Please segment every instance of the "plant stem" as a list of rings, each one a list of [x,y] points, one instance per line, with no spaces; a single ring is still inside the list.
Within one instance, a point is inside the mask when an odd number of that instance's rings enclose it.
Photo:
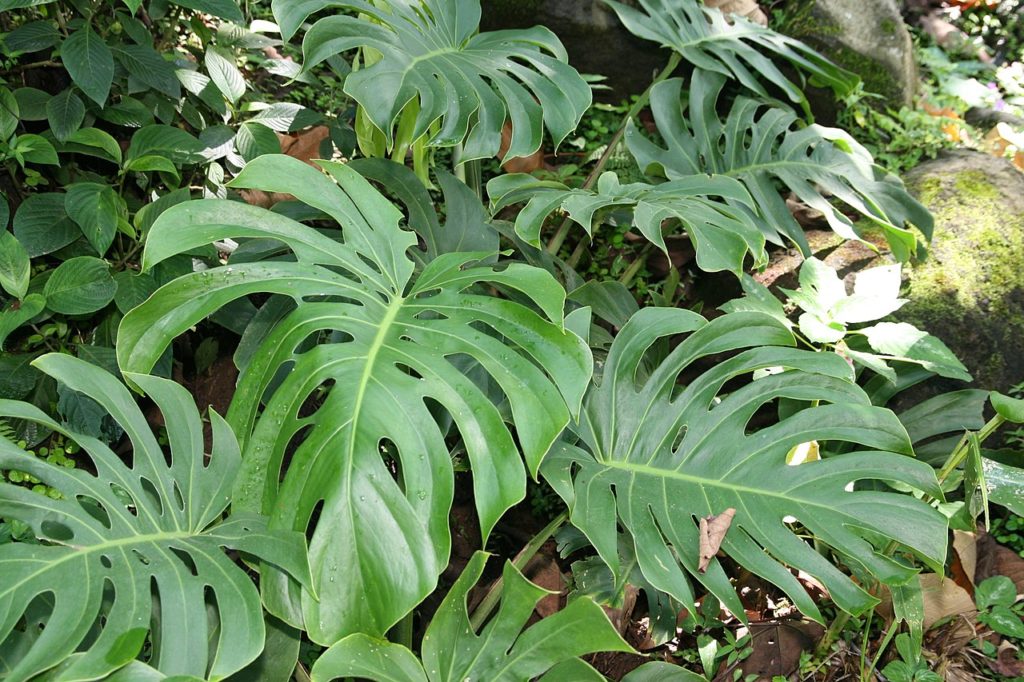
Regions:
[[[655,78],[650,85],[638,98],[623,118],[622,122],[599,159],[583,184],[581,189],[589,189],[595,184],[622,139],[630,121],[637,116],[648,103],[652,89],[658,84],[668,78],[675,70],[681,60],[680,54],[673,52],[666,66]],[[547,251],[552,254],[556,254],[567,236],[572,223],[571,219],[566,218],[547,245]]]
[[[403,646],[411,650],[412,648],[414,617],[415,611],[411,611],[398,622],[392,630],[392,636],[390,639],[394,642]]]
[[[620,282],[627,287],[630,287],[637,274],[646,263],[649,253],[653,250],[654,244],[648,242],[620,278]]]
[[[517,555],[512,562],[513,566],[521,572],[543,545],[568,519],[568,511],[564,511],[556,517],[536,535],[530,541]],[[478,631],[497,605],[500,599],[503,588],[503,581],[500,577],[490,588],[474,611],[470,618],[471,627],[474,631]]]

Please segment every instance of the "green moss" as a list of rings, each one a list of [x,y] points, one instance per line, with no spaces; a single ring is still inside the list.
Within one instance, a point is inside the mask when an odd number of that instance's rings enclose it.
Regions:
[[[881,22],[880,27],[885,34],[890,35],[895,35],[898,29],[898,25],[893,20],[886,19]]]
[[[1007,213],[1005,198],[980,171],[964,171],[954,174],[928,177],[914,188],[921,200],[936,217],[936,237],[928,260],[911,271],[909,303],[901,312],[901,318],[929,330],[945,340],[973,371],[978,385],[1006,390],[1006,375],[1014,373],[1012,366],[1021,362],[1020,350],[1024,333],[1024,280],[1019,265],[1024,262],[1024,214]]]

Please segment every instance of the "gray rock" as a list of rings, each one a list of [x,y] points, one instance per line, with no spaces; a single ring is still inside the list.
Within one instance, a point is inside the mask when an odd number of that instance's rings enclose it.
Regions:
[[[962,150],[946,153],[913,169],[905,178],[907,185],[932,212],[937,222],[928,260],[910,272],[909,302],[896,316],[923,328],[942,339],[971,371],[978,387],[1005,391],[1024,379],[1024,177],[1009,161],[978,152]]]
[[[1004,111],[999,111],[992,108],[970,107],[965,114],[965,119],[968,124],[987,130],[990,130],[1000,123],[1005,123],[1014,128],[1024,129],[1024,118],[1019,117]]]
[[[814,0],[795,10],[776,29],[804,41],[841,66],[861,76],[868,91],[884,95],[886,104],[897,108],[912,104],[918,80],[911,37],[903,21],[897,0]]]
[[[609,101],[617,101],[646,89],[655,74],[663,68],[670,56],[670,51],[650,42],[636,38],[621,25],[614,12],[600,0],[482,0],[482,30],[491,30],[545,26],[557,34],[565,46],[572,65],[582,73],[607,76],[605,83],[611,90],[596,93],[599,98]]]

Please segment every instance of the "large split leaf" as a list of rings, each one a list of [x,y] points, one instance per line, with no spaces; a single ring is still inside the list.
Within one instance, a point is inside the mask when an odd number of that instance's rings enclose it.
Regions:
[[[615,11],[628,30],[641,38],[655,42],[675,51],[694,66],[737,80],[754,93],[766,98],[770,96],[763,83],[767,82],[782,89],[790,100],[808,108],[803,86],[792,82],[767,55],[778,57],[832,89],[839,98],[848,94],[860,80],[857,76],[837,66],[800,41],[734,15],[727,19],[719,10],[704,6],[696,0],[639,0],[641,10],[612,0],[605,0]]]
[[[765,237],[752,218],[754,202],[742,184],[731,177],[696,175],[660,184],[634,183],[621,185],[615,172],[606,172],[600,177],[595,190],[571,189],[557,182],[539,180],[524,174],[510,174],[497,177],[487,184],[494,212],[512,204],[527,203],[516,219],[515,230],[526,243],[539,247],[542,224],[553,213],[563,211],[591,235],[608,212],[619,210],[631,211],[633,223],[644,236],[664,251],[666,247],[662,233],[665,220],[674,219],[683,226],[693,243],[698,264],[705,271],[730,270],[740,274],[748,253],[753,254],[756,266],[766,264]]]
[[[364,17],[337,15],[317,20],[303,39],[304,68],[309,68],[339,53],[357,48],[370,48],[380,54],[380,60],[348,75],[343,89],[361,105],[374,126],[385,133],[390,144],[398,118],[411,99],[419,104],[410,140],[423,136],[434,121],[441,123],[429,144],[448,147],[464,142],[463,159],[496,156],[501,146],[501,129],[508,119],[513,129],[507,157],[527,156],[540,149],[545,125],[556,146],[574,129],[591,103],[591,88],[567,62],[566,51],[554,33],[544,27],[477,33],[481,12],[479,0],[390,0],[385,10],[365,0],[314,0],[298,3],[288,0],[274,0],[273,9],[287,39],[310,14],[329,7],[360,11]]]
[[[794,518],[859,572],[897,583],[911,579],[913,570],[882,554],[879,544],[894,540],[935,566],[945,557],[946,523],[938,513],[911,495],[847,488],[859,481],[898,481],[941,497],[933,469],[913,458],[906,431],[891,411],[872,406],[844,360],[836,355],[792,349],[793,337],[782,323],[762,313],[730,313],[711,322],[687,310],[643,309],[621,330],[609,353],[601,382],[589,391],[577,430],[582,446],[565,448],[576,469],[550,459],[544,473],[571,506],[571,522],[584,532],[616,575],[620,575],[617,526],[629,532],[637,545],[640,570],[652,585],[686,604],[693,604],[691,575],[735,613],[743,612],[726,572],[716,558],[700,571],[698,519],[736,510],[720,548],[736,562],[782,588],[805,615],[821,619],[816,606],[785,566],[801,569],[820,579],[840,608],[859,613],[877,601],[800,537],[786,519]],[[814,440],[856,442],[861,450],[796,466],[787,465],[787,453],[796,445]],[[766,425],[766,406],[780,397],[821,403]],[[659,338],[687,334],[665,359],[648,370],[643,360]],[[730,381],[767,367],[790,368],[726,392]],[[702,359],[715,357],[717,362],[698,374]]]
[[[130,377],[162,411],[169,441],[168,458],[127,389],[115,377],[87,362],[62,354],[49,354],[33,362],[42,371],[100,404],[122,427],[133,445],[130,464],[94,438],[67,430],[30,404],[0,399],[0,417],[33,421],[83,446],[97,474],[83,468],[67,469],[29,455],[0,435],[0,469],[25,471],[63,494],[59,500],[7,483],[0,483],[0,516],[29,524],[41,544],[17,543],[0,545],[0,647],[18,652],[4,680],[23,681],[72,657],[59,679],[101,679],[136,658],[150,639],[149,664],[165,674],[220,680],[254,660],[263,648],[264,626],[259,594],[250,577],[225,554],[221,547],[241,551],[276,566],[308,585],[304,537],[291,531],[268,531],[264,518],[246,513],[222,520],[241,455],[236,441],[225,421],[212,412],[212,449],[206,461],[201,418],[185,389],[170,381],[140,374]]]
[[[462,682],[466,680],[486,680],[490,682],[513,682],[534,679],[564,661],[598,651],[631,651],[614,629],[601,608],[587,596],[575,599],[564,609],[523,630],[538,601],[549,592],[527,580],[509,561],[504,565],[502,601],[497,613],[478,634],[472,630],[467,602],[470,590],[482,574],[487,555],[477,551],[445,598],[426,631],[422,646],[421,661],[405,647],[361,634],[351,635],[334,645],[318,659],[310,675],[315,682],[326,682],[338,678],[358,677],[383,682]]]
[[[304,624],[314,641],[330,644],[355,631],[381,636],[433,589],[450,551],[448,515],[453,493],[452,462],[444,439],[451,420],[462,437],[473,472],[476,503],[485,537],[505,510],[525,496],[525,475],[514,438],[502,419],[511,418],[530,472],[536,472],[544,454],[578,408],[592,369],[590,353],[583,341],[561,327],[565,292],[546,272],[517,263],[501,267],[472,265],[492,253],[449,253],[430,261],[415,280],[408,250],[416,241],[413,233],[398,228],[400,213],[352,169],[338,163],[322,162],[329,176],[291,157],[270,155],[254,159],[233,182],[234,186],[288,194],[335,219],[344,232],[342,243],[286,217],[237,202],[207,200],[184,203],[164,211],[150,229],[143,261],[146,269],[176,254],[222,238],[265,238],[286,244],[295,261],[244,263],[186,275],[166,285],[126,316],[119,330],[118,359],[124,370],[149,369],[175,336],[233,300],[258,292],[289,295],[298,305],[271,327],[242,374],[227,418],[245,444],[243,466],[233,499],[234,508],[271,513],[271,526],[310,531],[314,590],[297,595],[286,581],[263,580],[271,610],[292,624]],[[479,283],[515,290],[536,308],[486,294]],[[492,393],[507,403],[500,411]]]
[[[694,74],[687,102],[681,99],[682,81],[674,78],[657,85],[652,91],[651,106],[664,147],[646,138],[632,121],[626,133],[627,146],[645,173],[665,176],[672,180],[703,174],[724,175],[740,180],[754,197],[766,238],[780,244],[783,237],[799,245],[806,255],[811,255],[805,237],[779,192],[779,186],[794,193],[801,201],[822,212],[833,230],[847,239],[859,239],[863,228],[855,225],[829,198],[837,199],[862,215],[870,224],[882,229],[897,259],[906,260],[918,251],[917,237],[905,224],[910,223],[930,240],[934,220],[925,208],[906,192],[899,180],[876,167],[869,153],[843,131],[814,125],[798,128],[794,112],[745,97],[737,98],[724,121],[715,110],[725,79],[722,75],[698,69]]]

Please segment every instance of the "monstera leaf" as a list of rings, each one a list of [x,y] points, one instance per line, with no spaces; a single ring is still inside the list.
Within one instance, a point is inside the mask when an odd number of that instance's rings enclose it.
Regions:
[[[822,212],[833,230],[847,239],[860,239],[860,230],[828,198],[838,199],[883,231],[896,257],[902,261],[912,257],[918,248],[916,235],[904,224],[911,223],[929,240],[934,222],[926,209],[906,192],[899,180],[876,167],[869,153],[843,131],[814,125],[796,129],[797,116],[787,109],[766,106],[761,102],[743,97],[737,99],[724,121],[716,114],[716,104],[725,80],[720,74],[697,70],[691,83],[688,106],[681,99],[682,80],[672,78],[657,85],[652,91],[651,106],[665,149],[646,138],[632,121],[626,133],[627,145],[644,172],[679,180],[699,174],[727,175],[743,183],[755,200],[767,239],[780,244],[782,236],[798,244],[807,256],[810,252],[806,239],[778,191],[779,185],[795,194],[801,201]]]
[[[782,89],[790,100],[808,109],[803,87],[793,82],[765,55],[769,54],[784,60],[816,81],[833,89],[837,97],[848,95],[860,80],[857,76],[837,66],[801,42],[735,15],[726,18],[719,10],[704,6],[696,0],[639,0],[640,10],[612,0],[605,0],[615,11],[627,29],[638,37],[658,43],[675,51],[694,66],[737,80],[746,88],[763,97],[770,97],[762,82],[768,82]]]
[[[743,612],[728,575],[712,551],[703,563],[699,557],[711,532],[702,540],[698,519],[736,512],[719,545],[730,558],[784,590],[805,615],[821,620],[820,612],[787,567],[801,569],[819,578],[840,608],[858,613],[877,601],[806,542],[788,522],[792,517],[861,574],[896,583],[912,578],[913,569],[882,554],[880,545],[894,540],[933,566],[943,564],[947,525],[937,512],[911,495],[857,489],[858,481],[898,481],[941,498],[933,468],[910,457],[911,445],[905,429],[890,411],[872,406],[866,394],[853,381],[849,365],[837,355],[792,349],[793,338],[782,322],[762,313],[731,313],[710,322],[688,310],[648,308],[634,315],[617,336],[605,362],[601,382],[589,391],[577,430],[581,443],[545,460],[544,474],[571,506],[571,523],[583,531],[615,574],[619,576],[618,526],[634,537],[640,569],[648,582],[686,605],[694,603],[689,574],[735,613]],[[798,444],[813,441],[856,442],[860,450],[799,465],[787,465],[787,453]],[[818,404],[768,424],[762,407],[782,397]],[[688,335],[657,365],[645,361],[649,348],[660,339],[681,334]],[[769,366],[790,368],[726,391],[733,380]]]
[[[566,51],[554,33],[544,27],[477,33],[481,12],[479,0],[389,0],[386,10],[363,0],[315,0],[299,3],[288,0],[274,0],[273,8],[285,38],[289,37],[310,14],[329,7],[354,10],[364,17],[337,15],[319,19],[308,30],[303,41],[304,65],[307,69],[339,53],[357,48],[369,48],[379,54],[381,59],[349,74],[343,89],[358,102],[374,125],[386,134],[390,145],[398,118],[411,100],[418,104],[411,139],[422,137],[433,122],[440,121],[440,129],[429,142],[438,147],[464,143],[463,159],[490,157],[500,152],[502,127],[508,119],[513,127],[507,157],[527,156],[540,149],[545,125],[557,146],[576,126],[592,101],[590,87],[567,62]]]
[[[490,682],[513,682],[534,679],[563,662],[573,661],[579,656],[599,651],[631,651],[609,622],[602,609],[588,597],[575,599],[564,609],[523,630],[537,603],[548,591],[530,582],[509,561],[504,565],[502,601],[497,614],[478,633],[473,631],[467,605],[469,591],[482,574],[487,554],[477,551],[445,598],[426,631],[422,646],[421,661],[405,647],[361,634],[350,635],[327,650],[314,665],[311,676],[314,682],[327,682],[334,679],[355,677],[384,682],[461,682],[465,680],[486,680]]]
[[[296,159],[268,154],[249,163],[232,186],[287,193],[333,218],[343,230],[343,243],[282,215],[237,202],[215,200],[193,201],[170,208],[155,221],[147,240],[143,266],[147,269],[175,254],[224,238],[274,238],[291,249],[295,261],[242,263],[186,275],[164,286],[124,318],[118,333],[118,360],[125,370],[149,369],[176,335],[233,300],[255,293],[284,294],[297,304],[271,328],[242,371],[227,419],[243,441],[244,461],[233,496],[233,508],[270,513],[272,527],[311,531],[310,558],[315,586],[299,595],[288,581],[263,579],[269,609],[288,623],[304,626],[314,641],[330,644],[355,631],[381,636],[433,589],[450,550],[448,516],[453,494],[453,467],[445,438],[449,422],[461,435],[473,473],[475,498],[485,538],[503,512],[525,496],[525,476],[517,441],[533,474],[558,434],[577,412],[593,366],[586,343],[561,326],[565,290],[545,271],[523,265],[474,266],[493,253],[447,253],[429,261],[417,278],[407,250],[417,242],[413,233],[398,228],[401,213],[354,171],[339,163],[322,162],[326,175]],[[515,290],[530,306],[493,296],[479,284]],[[515,439],[503,420],[506,416],[516,424]]]
[[[511,174],[496,177],[487,184],[494,213],[511,204],[526,202],[526,206],[518,214],[514,229],[525,242],[539,247],[541,228],[546,218],[556,211],[563,211],[591,235],[601,215],[614,210],[630,210],[633,223],[644,236],[665,252],[666,248],[662,233],[663,221],[671,218],[679,221],[693,242],[699,267],[706,271],[730,270],[738,274],[742,271],[747,253],[753,254],[756,267],[766,263],[765,238],[751,216],[754,209],[753,200],[741,183],[730,177],[699,175],[655,185],[644,183],[620,184],[616,173],[606,172],[599,179],[595,190],[569,188],[557,182],[542,181],[523,174]]]
[[[28,523],[40,543],[0,544],[0,658],[6,662],[5,681],[20,681],[64,662],[59,679],[101,679],[135,659],[150,640],[149,664],[164,674],[219,680],[241,669],[261,653],[265,630],[259,594],[250,577],[221,548],[235,549],[273,565],[309,585],[304,536],[290,531],[269,531],[262,517],[241,513],[222,520],[240,458],[239,447],[227,423],[211,411],[212,447],[206,462],[202,421],[186,390],[171,381],[139,374],[129,376],[162,411],[169,442],[169,459],[128,391],[115,377],[87,362],[62,354],[47,354],[33,363],[42,371],[100,404],[122,427],[132,443],[130,464],[94,438],[65,429],[32,405],[0,399],[0,417],[33,421],[81,445],[97,474],[83,468],[67,469],[28,454],[0,436],[0,469],[25,471],[61,493],[59,500],[9,483],[0,483],[0,517]],[[27,628],[18,629],[23,617]]]

